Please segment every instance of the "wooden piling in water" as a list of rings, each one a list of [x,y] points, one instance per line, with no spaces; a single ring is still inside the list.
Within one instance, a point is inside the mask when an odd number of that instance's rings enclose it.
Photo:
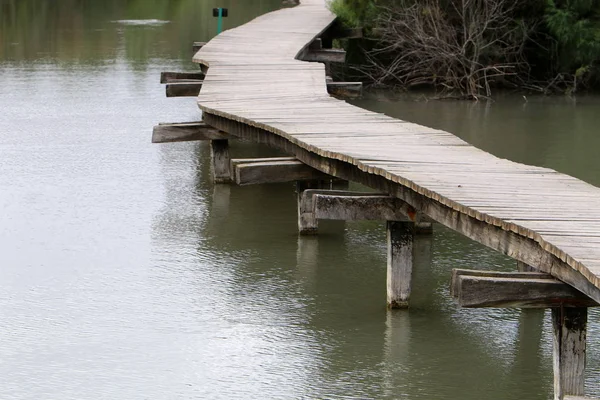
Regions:
[[[386,226],[387,234],[387,303],[389,308],[394,309],[399,309],[408,308],[411,289],[411,285],[413,262],[413,246],[415,226],[414,222],[404,221],[388,221]]]
[[[563,400],[565,396],[584,396],[584,375],[586,360],[587,307],[562,307],[552,309],[552,321],[554,338],[553,349],[554,395],[554,400]]]
[[[213,168],[213,179],[214,183],[230,183],[231,181],[230,163],[229,146],[229,141],[224,139],[218,140],[211,140],[211,157]]]

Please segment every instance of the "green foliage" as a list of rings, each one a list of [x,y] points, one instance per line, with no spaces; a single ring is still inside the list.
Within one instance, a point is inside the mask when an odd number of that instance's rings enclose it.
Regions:
[[[330,4],[331,11],[346,25],[350,27],[360,27],[369,28],[373,23],[377,10],[376,0],[333,0]]]
[[[600,60],[600,0],[549,0],[544,18],[549,32],[557,42],[557,48],[558,68],[560,72],[574,73],[579,70],[581,74],[581,67],[586,67]]]

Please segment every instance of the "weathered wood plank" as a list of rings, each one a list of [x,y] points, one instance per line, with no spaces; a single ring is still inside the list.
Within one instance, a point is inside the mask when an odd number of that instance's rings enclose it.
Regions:
[[[189,141],[208,140],[230,139],[234,137],[230,135],[211,127],[203,122],[191,122],[187,123],[161,123],[153,128],[152,143],[163,143]]]
[[[385,196],[385,194],[380,193],[358,192],[349,191],[344,189],[324,189],[326,188],[312,189],[318,185],[314,184],[310,187],[306,187],[304,183],[298,182],[299,187],[303,187],[302,192],[298,191],[299,200],[298,205],[299,228],[300,234],[304,234],[308,235],[317,233],[318,225],[318,220],[315,216],[314,207],[314,203],[315,195],[320,194],[336,196]],[[337,186],[337,182],[333,181],[330,186],[334,187]],[[321,184],[318,186],[326,186]],[[346,187],[348,185],[342,185]]]
[[[173,82],[166,84],[166,97],[191,97],[198,96],[203,85],[203,81],[198,82]]]
[[[295,159],[292,160],[286,159],[274,161],[268,161],[244,163],[243,160],[238,159],[232,162],[234,180],[239,185],[263,184],[268,183],[278,183],[308,180],[332,180],[331,176],[323,173]]]
[[[577,308],[561,307],[552,310],[552,318],[554,338],[553,345],[554,396],[555,400],[563,400],[566,395],[583,396],[584,394],[586,355],[587,317],[587,308]]]
[[[362,96],[363,85],[362,82],[335,82],[331,81],[326,83],[327,87],[328,93],[334,96],[342,98],[354,99],[359,98]]]
[[[346,51],[339,49],[310,49],[300,58],[304,61],[315,62],[327,62],[344,63],[346,58]]]
[[[205,74],[199,71],[197,72],[161,72],[160,84],[164,84],[184,80],[201,81],[205,78]]]
[[[451,292],[461,306],[470,308],[487,307],[549,308],[562,306],[579,307],[597,306],[598,304],[568,285],[555,279],[532,277],[534,273],[512,273],[510,277],[496,277],[461,274],[453,276]]]
[[[317,219],[326,219],[352,221],[365,220],[400,221],[410,221],[414,222],[418,219],[416,210],[403,201],[397,198],[389,196],[363,195],[356,196],[350,195],[326,194],[313,194],[313,202],[314,214]]]
[[[513,278],[542,279],[554,279],[550,274],[539,272],[515,272],[513,271],[509,272],[474,270],[454,268],[451,273],[450,290],[451,297],[457,298],[457,293],[455,290],[459,285],[459,278],[462,276],[469,276],[487,278],[504,278],[509,279]]]

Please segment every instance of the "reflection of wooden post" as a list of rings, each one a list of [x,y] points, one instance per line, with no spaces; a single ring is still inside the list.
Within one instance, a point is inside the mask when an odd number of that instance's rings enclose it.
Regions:
[[[216,183],[227,183],[231,182],[230,163],[229,148],[229,144],[228,140],[211,140],[211,155],[213,166],[213,181]]]
[[[301,280],[312,286],[316,283],[316,274],[318,263],[318,257],[319,241],[317,237],[313,236],[298,236],[298,245],[296,257],[297,267],[297,272]]]
[[[388,307],[393,308],[408,308],[408,301],[410,296],[413,259],[413,242],[415,227],[413,222],[403,221],[387,221],[387,299]]]
[[[566,395],[580,396],[584,396],[584,374],[586,359],[586,338],[587,316],[587,308],[573,308],[561,306],[562,307],[552,309],[552,317],[554,337],[553,354],[554,386],[554,396],[555,400],[562,400]]]
[[[231,185],[214,185],[213,189],[212,204],[211,214],[213,219],[222,220],[223,223],[227,217],[229,212]]]

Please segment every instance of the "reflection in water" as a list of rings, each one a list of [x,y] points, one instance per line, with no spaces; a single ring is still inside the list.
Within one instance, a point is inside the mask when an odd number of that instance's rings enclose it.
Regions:
[[[389,313],[385,306],[385,230],[382,222],[322,223],[318,238],[298,238],[294,186],[289,184],[242,187],[211,184],[208,143],[150,144],[151,126],[160,121],[198,121],[199,114],[192,99],[166,99],[158,81],[159,71],[195,68],[189,61],[191,41],[209,39],[216,28],[211,7],[230,7],[229,27],[279,6],[279,1],[100,0],[6,0],[0,3],[0,76],[3,92],[0,101],[0,260],[0,394],[1,399],[294,398],[461,399],[550,398],[551,390],[549,321],[539,312],[458,309],[447,294],[449,270],[456,267],[514,270],[514,262],[437,225],[433,236],[415,240],[416,257],[411,311]],[[562,169],[589,180],[597,179],[592,130],[599,118],[589,108],[598,100],[589,98],[576,105],[535,99],[525,104],[499,101],[488,107],[472,103],[362,103],[368,107],[448,129],[497,154]],[[597,320],[597,313],[591,313],[588,387],[590,394],[600,394]],[[279,152],[245,143],[233,143],[230,150],[235,157],[277,156]]]

